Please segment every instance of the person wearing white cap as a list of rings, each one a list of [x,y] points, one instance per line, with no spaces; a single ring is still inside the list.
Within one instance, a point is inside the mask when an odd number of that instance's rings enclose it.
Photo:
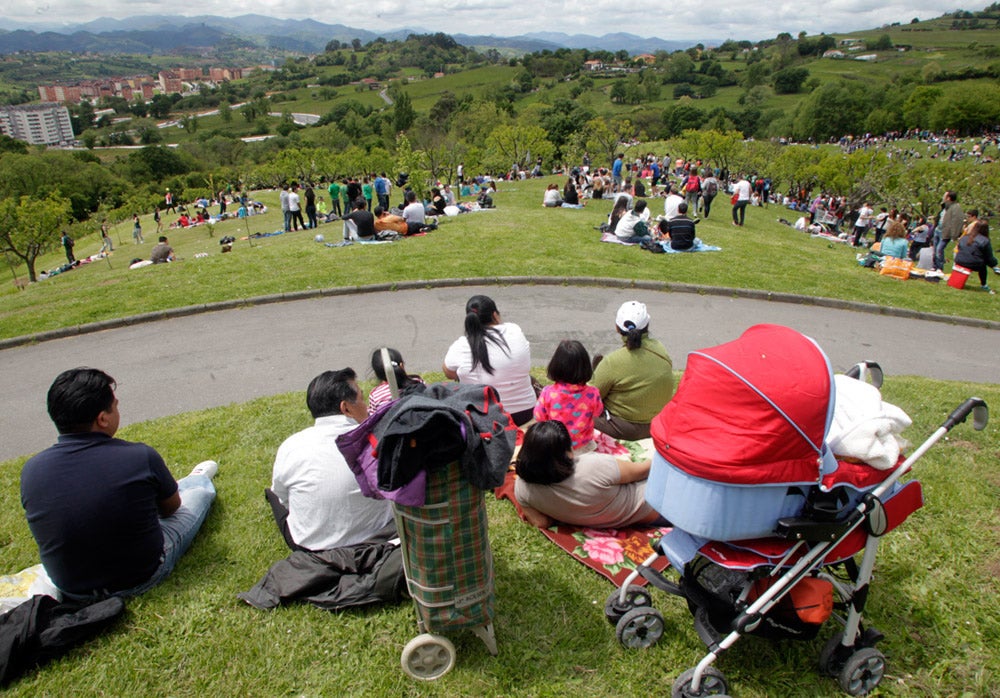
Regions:
[[[596,429],[616,439],[637,440],[650,437],[650,422],[658,414],[673,395],[674,383],[671,360],[662,343],[648,336],[650,317],[644,304],[637,301],[628,301],[619,308],[616,317],[616,328],[625,346],[605,356],[595,368],[592,383],[600,392],[605,408],[604,413],[594,419]]]

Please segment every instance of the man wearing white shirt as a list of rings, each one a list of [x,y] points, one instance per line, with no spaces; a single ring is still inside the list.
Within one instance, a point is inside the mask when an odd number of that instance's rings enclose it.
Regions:
[[[425,208],[422,202],[418,201],[414,191],[408,190],[405,195],[406,205],[402,212],[402,217],[407,220],[408,235],[435,229],[437,223],[427,224],[425,221]]]
[[[667,221],[674,219],[679,215],[678,208],[680,204],[685,201],[684,197],[680,196],[677,192],[674,185],[667,184],[667,195],[665,199],[664,206],[665,210],[664,217]]]
[[[314,425],[291,436],[279,447],[274,464],[271,490],[282,507],[287,509],[287,520],[278,524],[291,548],[316,552],[355,545],[367,541],[394,520],[389,501],[366,498],[336,444],[336,437],[355,428],[368,415],[363,395],[356,383],[356,374],[350,367],[337,371],[326,371],[312,380],[307,391],[307,404],[315,421]]]
[[[745,214],[745,210],[751,199],[752,193],[752,188],[750,183],[745,176],[741,176],[734,186],[734,195],[735,199],[732,211],[733,225],[740,226],[744,226]]]
[[[854,234],[852,246],[857,247],[869,227],[874,213],[868,202],[865,202],[859,210],[857,219],[854,228]]]

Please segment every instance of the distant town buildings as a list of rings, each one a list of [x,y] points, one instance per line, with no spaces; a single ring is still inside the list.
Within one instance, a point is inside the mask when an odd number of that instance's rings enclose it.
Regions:
[[[250,71],[240,68],[218,68],[212,67],[206,72],[201,68],[183,68],[167,71],[161,71],[155,78],[151,76],[139,76],[78,81],[72,84],[62,85],[38,85],[39,98],[44,102],[79,103],[84,100],[95,102],[104,97],[120,97],[128,101],[140,99],[148,102],[156,92],[167,94],[184,92],[197,84],[226,82],[244,77]]]
[[[75,139],[68,110],[65,106],[54,103],[35,104],[0,107],[0,132],[12,138],[25,141],[33,145],[71,145]]]
[[[112,78],[81,81],[71,85],[62,85],[38,86],[39,95],[41,100],[46,102],[77,103],[86,100],[95,102],[103,97],[120,97],[128,101],[141,98],[145,100],[151,99],[154,93],[156,84],[150,76],[136,76],[125,78]]]

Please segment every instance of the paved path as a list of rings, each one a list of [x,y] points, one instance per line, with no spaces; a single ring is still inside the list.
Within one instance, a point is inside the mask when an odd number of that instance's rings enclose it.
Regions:
[[[779,323],[795,328],[818,340],[838,372],[865,358],[879,361],[888,376],[906,374],[945,379],[1000,383],[1000,367],[996,360],[1000,331],[808,305],[712,295],[614,288],[562,286],[466,286],[345,295],[208,312],[0,350],[0,410],[4,416],[0,460],[33,453],[52,443],[56,433],[45,412],[45,394],[54,376],[66,368],[85,364],[104,369],[117,379],[123,425],[198,409],[242,402],[262,396],[304,390],[309,380],[322,370],[350,365],[369,378],[371,350],[386,343],[401,350],[412,372],[439,370],[447,347],[462,331],[464,303],[471,294],[486,293],[495,299],[504,319],[520,324],[532,344],[533,364],[544,367],[559,340],[569,337],[581,340],[592,353],[606,353],[618,346],[612,322],[619,303],[634,298],[647,302],[652,317],[651,334],[663,342],[680,370],[689,351],[732,340],[753,323]]]

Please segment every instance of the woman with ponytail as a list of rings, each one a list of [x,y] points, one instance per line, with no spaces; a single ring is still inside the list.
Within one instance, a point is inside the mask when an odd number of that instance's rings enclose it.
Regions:
[[[475,295],[466,303],[465,334],[453,342],[445,357],[443,371],[448,378],[464,383],[489,385],[495,388],[504,407],[518,427],[531,420],[536,398],[529,373],[531,365],[529,343],[518,325],[503,322],[494,301],[486,295]]]
[[[619,308],[616,318],[616,329],[625,345],[602,359],[595,367],[592,383],[600,392],[605,408],[604,413],[593,420],[596,429],[616,439],[639,440],[650,436],[649,426],[652,419],[658,414],[673,395],[674,385],[671,360],[661,342],[648,336],[650,318],[645,305],[636,301],[628,301]]]

